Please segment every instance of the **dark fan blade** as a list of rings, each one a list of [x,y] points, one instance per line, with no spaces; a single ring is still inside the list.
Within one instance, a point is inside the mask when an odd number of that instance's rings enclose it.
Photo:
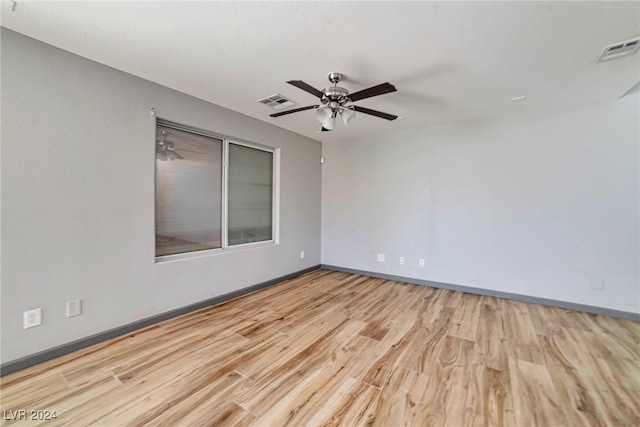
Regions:
[[[300,80],[291,80],[293,81],[288,81],[286,82],[290,84],[311,94],[319,98],[323,98],[323,93],[319,90]]]
[[[278,117],[289,114],[307,110],[312,109],[318,108],[320,106],[318,105],[311,105],[313,106],[308,106],[294,109],[276,113],[270,115],[270,117]]]
[[[327,129],[323,127],[321,128],[321,132],[326,132],[331,131],[331,129]]]
[[[351,106],[350,108],[358,112],[375,116],[381,118],[389,120],[394,120],[398,118],[398,116],[366,108],[358,106]]]
[[[387,82],[354,93],[347,96],[353,102],[363,99],[372,97],[396,91],[396,87]]]

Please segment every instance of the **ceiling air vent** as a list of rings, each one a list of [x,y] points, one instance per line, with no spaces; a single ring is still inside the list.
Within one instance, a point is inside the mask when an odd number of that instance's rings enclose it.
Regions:
[[[256,101],[277,110],[282,110],[298,104],[293,101],[279,94],[275,94],[273,95]]]
[[[638,51],[638,49],[640,46],[640,38],[637,38],[613,44],[605,47],[602,52],[597,62],[601,62],[626,56],[631,55]]]

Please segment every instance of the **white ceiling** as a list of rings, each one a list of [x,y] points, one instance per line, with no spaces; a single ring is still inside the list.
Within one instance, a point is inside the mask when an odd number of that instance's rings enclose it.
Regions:
[[[329,141],[406,128],[501,115],[557,109],[618,98],[640,80],[640,54],[603,63],[595,63],[604,46],[640,36],[640,2],[168,2],[32,2],[19,0],[13,13],[11,1],[2,0],[2,26],[88,58],[318,140]],[[320,89],[329,85],[326,75],[334,71],[344,73],[348,79],[341,84],[352,92],[387,81],[397,86],[398,92],[360,101],[355,104],[404,117],[392,122],[361,114],[346,127],[339,123],[334,132],[317,133],[320,127],[311,110],[278,118],[268,117],[275,111],[255,101],[278,92],[303,106],[317,104],[315,97],[284,82],[300,79]],[[527,101],[512,102],[511,97],[526,95]]]

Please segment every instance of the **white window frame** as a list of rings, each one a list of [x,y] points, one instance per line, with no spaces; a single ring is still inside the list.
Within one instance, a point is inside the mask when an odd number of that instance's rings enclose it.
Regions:
[[[159,125],[216,139],[222,140],[222,158],[221,221],[221,247],[217,248],[159,256],[155,255],[155,263],[189,259],[254,248],[274,246],[280,244],[280,159],[281,153],[280,149],[219,134],[156,117],[154,124],[154,148],[156,126]],[[272,196],[272,239],[263,241],[246,243],[229,246],[228,241],[228,172],[229,144],[233,144],[272,153],[273,157]],[[157,184],[154,173],[154,254],[155,252],[155,221],[156,203],[155,196],[157,189]],[[154,171],[156,166],[154,162]]]

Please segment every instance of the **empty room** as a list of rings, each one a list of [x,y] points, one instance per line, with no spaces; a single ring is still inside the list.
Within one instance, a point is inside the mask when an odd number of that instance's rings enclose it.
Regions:
[[[193,426],[638,426],[640,420],[640,2],[376,2],[1,1],[1,245],[0,425]]]

